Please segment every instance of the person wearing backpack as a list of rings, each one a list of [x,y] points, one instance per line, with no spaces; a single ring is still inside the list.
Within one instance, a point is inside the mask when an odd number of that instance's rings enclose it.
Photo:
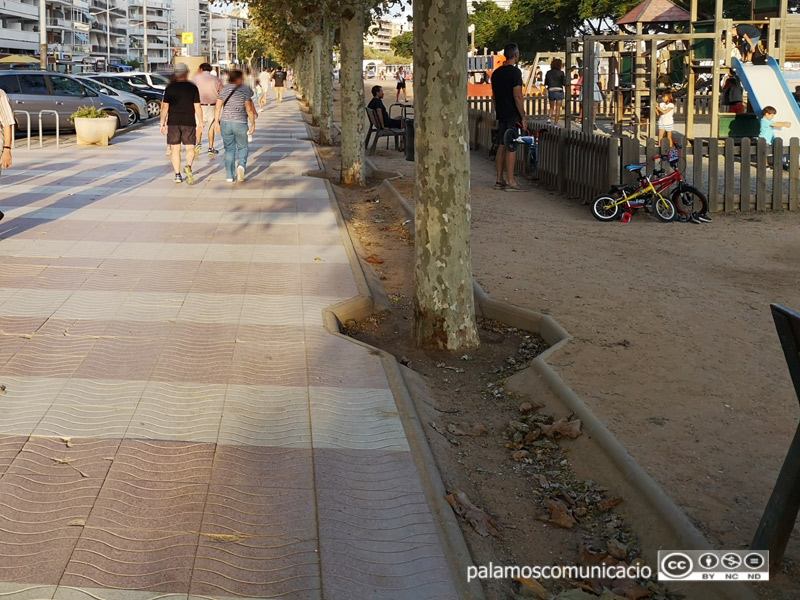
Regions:
[[[243,72],[239,70],[232,70],[229,75],[229,83],[222,88],[217,99],[215,114],[215,118],[217,125],[217,132],[222,136],[224,144],[227,182],[244,181],[249,149],[249,142],[248,138],[255,130],[256,111],[252,100],[253,92],[244,82]]]

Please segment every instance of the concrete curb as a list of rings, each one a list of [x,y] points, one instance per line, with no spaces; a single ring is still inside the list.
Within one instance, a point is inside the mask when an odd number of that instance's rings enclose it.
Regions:
[[[380,356],[408,441],[412,457],[420,474],[428,505],[451,572],[452,578],[461,600],[486,600],[479,581],[466,582],[466,567],[474,564],[455,515],[445,499],[446,489],[431,451],[398,362],[395,357],[381,350],[342,334],[340,325],[350,319],[362,319],[375,313],[376,305],[339,206],[331,181],[325,180],[338,225],[360,295],[323,309],[323,322],[329,333],[375,352]],[[322,169],[324,167],[315,145],[315,153]]]
[[[639,464],[602,422],[561,378],[547,361],[573,338],[566,330],[550,316],[490,298],[475,280],[473,286],[478,314],[525,330],[539,333],[550,347],[533,361],[530,367],[522,372],[535,379],[569,411],[582,420],[585,445],[595,448],[583,453],[594,469],[599,459],[595,449],[600,450],[611,469],[606,469],[606,474],[616,479],[620,486],[634,492],[626,502],[635,518],[649,514],[649,523],[641,523],[635,532],[650,548],[651,563],[656,564],[655,549],[696,550],[713,549],[711,545],[680,508]],[[748,587],[739,582],[701,583],[670,584],[671,590],[687,594],[688,598],[702,597],[708,600],[756,600],[756,594]],[[414,216],[413,206],[396,191],[390,181],[383,181],[381,185],[397,198],[413,220]],[[571,444],[570,449],[573,457],[578,444]]]

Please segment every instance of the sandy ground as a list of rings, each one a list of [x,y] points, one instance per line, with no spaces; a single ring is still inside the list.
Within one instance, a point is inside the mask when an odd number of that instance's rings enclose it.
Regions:
[[[493,165],[481,155],[472,154],[473,257],[475,277],[491,296],[553,315],[576,338],[552,361],[561,375],[718,548],[739,548],[749,545],[798,423],[799,409],[768,307],[773,301],[800,310],[800,214],[758,213],[717,216],[712,224],[662,224],[639,213],[630,224],[599,222],[591,217],[588,207],[537,187],[521,194],[493,191]],[[800,534],[793,536],[782,571],[762,591],[765,597],[794,598],[800,560]],[[405,198],[413,198],[413,164],[381,143],[375,161],[379,168],[401,171],[407,178],[394,182]]]

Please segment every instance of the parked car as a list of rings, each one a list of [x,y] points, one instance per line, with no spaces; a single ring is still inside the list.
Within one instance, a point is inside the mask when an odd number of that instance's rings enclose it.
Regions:
[[[124,73],[117,73],[116,75],[124,78],[132,85],[136,87],[151,88],[159,89],[163,91],[169,83],[169,78],[158,73],[138,72],[126,72]]]
[[[89,77],[121,91],[132,93],[144,98],[147,104],[147,112],[150,117],[156,117],[160,115],[162,101],[164,90],[151,87],[135,86],[130,83],[123,73],[101,73],[99,74],[90,74]]]
[[[8,94],[12,109],[16,111],[27,111],[31,116],[32,129],[37,128],[40,111],[55,111],[58,115],[59,127],[62,131],[75,129],[69,118],[81,106],[93,106],[117,118],[119,127],[126,127],[128,123],[128,112],[123,102],[93,90],[73,76],[46,71],[18,71],[2,70],[0,74],[0,88]],[[49,130],[56,130],[56,117],[53,112],[41,113],[43,128]],[[17,123],[25,126],[25,118],[17,115]]]
[[[148,117],[147,103],[143,98],[133,93],[121,91],[106,85],[99,81],[83,76],[76,76],[76,78],[90,88],[97,92],[118,100],[124,104],[127,110],[128,114],[129,123],[132,124]]]

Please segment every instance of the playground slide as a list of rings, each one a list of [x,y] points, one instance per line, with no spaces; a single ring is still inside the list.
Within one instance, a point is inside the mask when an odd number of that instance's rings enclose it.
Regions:
[[[794,98],[776,60],[770,56],[765,65],[746,64],[733,57],[733,68],[745,89],[756,114],[760,117],[761,111],[765,106],[772,106],[778,111],[774,121],[789,121],[792,127],[775,130],[776,137],[780,137],[787,146],[791,138],[796,137],[800,138],[800,108]]]

